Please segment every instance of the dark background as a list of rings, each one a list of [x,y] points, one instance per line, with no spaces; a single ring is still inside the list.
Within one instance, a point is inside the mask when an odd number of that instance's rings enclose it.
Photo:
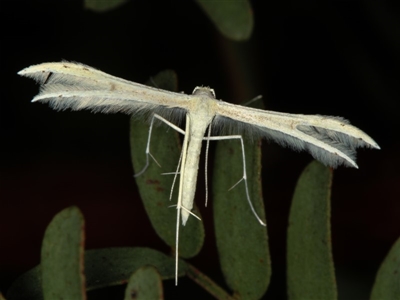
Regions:
[[[85,112],[56,112],[41,104],[29,103],[39,88],[33,81],[17,76],[16,72],[29,65],[63,59],[81,62],[122,78],[142,82],[163,69],[172,68],[178,73],[180,90],[190,93],[196,85],[209,85],[216,90],[217,98],[236,103],[262,93],[267,109],[289,112],[343,116],[373,137],[381,145],[382,151],[361,150],[357,160],[360,170],[340,168],[334,173],[332,197],[333,251],[340,299],[364,299],[368,297],[377,269],[393,243],[400,236],[399,159],[400,33],[400,9],[385,1],[261,1],[253,1],[255,30],[250,41],[243,43],[230,42],[220,34],[193,1],[133,1],[103,15],[83,9],[83,1],[1,1],[0,9],[1,31],[1,80],[0,109],[1,116],[0,239],[0,290],[4,292],[16,277],[39,263],[41,242],[46,226],[57,212],[71,205],[79,205],[86,219],[87,248],[119,246],[145,246],[155,248],[168,253],[168,247],[157,237],[146,216],[135,185],[130,159],[128,134],[129,116],[96,114]],[[285,299],[285,245],[288,211],[296,180],[302,170],[311,160],[311,156],[264,143],[263,181],[273,273],[268,295],[270,299]],[[223,285],[214,240],[208,239],[200,255],[190,262]],[[181,280],[178,288],[166,289],[171,297],[204,296],[189,280]],[[207,232],[212,235],[211,207],[202,211]]]

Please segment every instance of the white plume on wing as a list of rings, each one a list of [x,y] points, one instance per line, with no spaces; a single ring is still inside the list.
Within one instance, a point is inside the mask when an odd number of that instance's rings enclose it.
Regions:
[[[136,115],[140,115],[150,112],[159,114],[170,120],[181,119],[186,112],[194,111],[198,101],[204,101],[204,97],[172,92],[151,87],[126,80],[116,77],[79,63],[62,62],[58,63],[45,63],[28,67],[17,74],[32,78],[41,84],[40,93],[31,101],[49,102],[50,106],[58,110],[70,109],[74,110],[89,109],[95,112],[102,112],[106,113],[121,112]],[[214,110],[215,117],[212,125],[213,129],[221,129],[228,128],[228,132],[237,133],[243,131],[251,137],[263,137],[275,141],[281,145],[290,147],[295,150],[306,150],[316,159],[329,166],[336,167],[341,164],[357,168],[356,160],[356,147],[368,147],[380,149],[377,143],[365,133],[352,125],[344,118],[315,115],[306,115],[282,113],[251,108],[232,104],[222,101],[209,98],[209,108]]]
[[[18,72],[19,75],[29,77],[41,84],[40,93],[33,98],[32,102],[48,102],[51,107],[57,110],[63,110],[68,109],[77,110],[88,109],[95,112],[110,113],[121,112],[140,115],[149,112],[156,112],[161,115],[166,115],[173,119],[182,118],[182,111],[188,104],[190,100],[190,96],[159,89],[122,79],[108,74],[81,63],[61,62],[59,63],[45,63],[28,67]]]
[[[346,120],[340,117],[336,117],[316,115],[312,115],[290,114],[263,110],[239,106],[224,102],[219,102],[216,119],[217,127],[226,127],[230,133],[236,133],[237,130],[242,131],[249,132],[248,136],[263,137],[274,141],[283,146],[289,147],[295,150],[306,150],[316,159],[328,166],[335,167],[341,164],[358,168],[355,162],[356,154],[355,149],[359,147],[368,147],[380,149],[377,143],[361,130],[353,126]]]

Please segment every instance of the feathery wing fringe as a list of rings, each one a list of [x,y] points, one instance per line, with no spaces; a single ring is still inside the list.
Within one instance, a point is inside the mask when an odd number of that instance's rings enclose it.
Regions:
[[[147,86],[112,76],[88,66],[78,63],[62,62],[60,63],[45,63],[28,67],[18,72],[19,75],[32,78],[41,84],[40,92],[32,101],[48,102],[51,107],[58,110],[63,110],[70,109],[74,110],[89,109],[95,112],[111,113],[120,112],[142,115],[149,112],[156,112],[164,116],[171,116],[180,119],[189,104],[190,98],[188,95],[171,92]]]
[[[356,154],[355,149],[359,147],[368,147],[380,149],[375,141],[362,131],[352,125],[346,120],[339,117],[335,117],[312,115],[288,114],[245,107],[241,107],[225,102],[218,102],[219,109],[212,127],[219,128],[232,134],[244,131],[251,137],[262,137],[274,141],[283,146],[291,148],[298,151],[306,150],[316,159],[326,165],[333,167],[344,165],[359,168],[355,162]]]
[[[70,109],[74,110],[89,109],[95,112],[109,113],[114,112],[122,112],[140,116],[152,113],[156,113],[171,121],[180,120],[187,112],[194,113],[196,104],[206,100],[206,105],[199,105],[208,109],[212,108],[215,115],[212,128],[218,130],[236,134],[244,131],[251,138],[262,137],[272,140],[283,146],[287,146],[299,151],[306,150],[316,159],[329,166],[336,167],[341,164],[358,168],[355,162],[356,156],[356,147],[369,147],[380,149],[376,142],[362,131],[352,125],[345,119],[338,117],[311,115],[290,114],[256,109],[232,104],[209,97],[171,92],[143,85],[116,77],[79,63],[62,62],[60,63],[45,63],[28,67],[17,74],[32,78],[41,84],[41,91],[32,101],[48,102],[54,109],[61,110]]]

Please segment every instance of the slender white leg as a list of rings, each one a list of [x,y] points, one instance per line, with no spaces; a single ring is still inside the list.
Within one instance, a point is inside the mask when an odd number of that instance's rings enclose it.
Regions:
[[[195,217],[197,219],[201,221],[201,218],[189,210],[183,206],[181,206],[181,209],[185,210],[187,212],[191,215]],[[177,205],[171,205],[168,207],[177,207]]]
[[[243,169],[243,174],[242,178],[229,189],[230,190],[237,186],[240,182],[244,181],[245,185],[246,196],[251,209],[254,215],[261,225],[266,226],[266,225],[261,219],[256,212],[250,198],[248,187],[247,178],[246,168],[245,153],[244,144],[242,136],[238,135],[232,135],[230,136],[225,136],[207,137],[207,140],[223,140],[236,139],[240,139],[242,151]]]
[[[175,175],[174,176],[173,182],[171,187],[169,200],[171,201],[172,200],[172,196],[173,192],[177,177],[178,174],[180,174],[179,169],[180,166],[182,162],[183,151],[181,151],[181,153],[178,163],[177,168],[175,173],[171,173]]]
[[[206,141],[205,161],[205,199],[205,207],[207,207],[208,199],[208,162],[209,146],[211,135],[211,127],[212,123],[210,123],[208,130],[208,134],[206,139],[207,143]]]
[[[158,166],[160,166],[160,165],[151,153],[150,151],[150,147],[151,135],[154,123],[154,121],[156,118],[163,122],[180,133],[185,134],[185,132],[180,128],[179,127],[160,116],[156,114],[154,114],[151,121],[149,129],[149,133],[145,152],[146,154],[146,163],[143,169],[134,175],[134,177],[137,177],[143,174],[147,169],[149,165],[149,156],[155,161]]]
[[[175,251],[175,284],[177,287],[178,283],[178,268],[179,250],[179,235],[180,217],[180,206],[179,208],[177,204],[177,217],[176,228],[176,232]]]

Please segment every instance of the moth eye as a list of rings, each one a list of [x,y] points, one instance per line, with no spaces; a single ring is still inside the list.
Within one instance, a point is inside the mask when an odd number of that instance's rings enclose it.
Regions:
[[[216,94],[214,90],[215,89],[210,89],[212,88],[209,89],[211,94],[212,94],[214,98],[216,98]]]

